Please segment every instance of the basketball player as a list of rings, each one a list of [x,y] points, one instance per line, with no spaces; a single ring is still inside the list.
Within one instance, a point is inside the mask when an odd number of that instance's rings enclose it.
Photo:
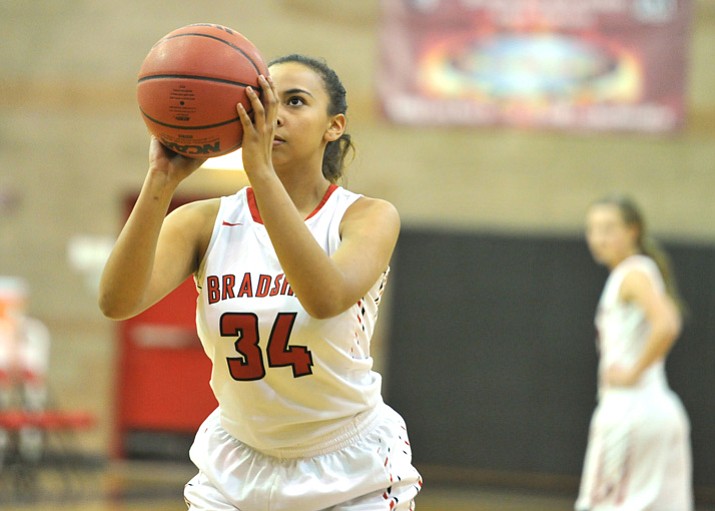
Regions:
[[[664,254],[648,241],[642,216],[634,203],[626,197],[614,196],[594,202],[587,214],[587,242],[594,259],[611,270],[599,302],[596,318],[600,356],[599,371],[599,402],[592,419],[579,496],[575,507],[577,511],[689,511],[693,510],[689,421],[679,398],[668,386],[665,370],[665,358],[681,330],[680,301]]]
[[[137,202],[106,265],[101,284],[100,307],[109,318],[122,319],[141,313],[193,274],[199,292],[196,318],[199,337],[213,365],[210,383],[219,405],[199,429],[189,454],[199,472],[185,487],[185,499],[190,511],[326,510],[345,511],[412,510],[422,478],[411,464],[411,451],[403,419],[382,401],[380,376],[371,370],[370,341],[399,228],[399,215],[389,202],[356,194],[336,185],[352,141],[346,131],[346,92],[336,74],[321,61],[296,54],[270,62],[271,80],[261,77],[262,100],[253,89],[247,91],[253,112],[250,117],[239,103],[237,108],[244,131],[243,160],[250,185],[231,196],[189,203],[164,217],[176,187],[203,162],[171,154],[155,138],[151,141],[149,170]]]

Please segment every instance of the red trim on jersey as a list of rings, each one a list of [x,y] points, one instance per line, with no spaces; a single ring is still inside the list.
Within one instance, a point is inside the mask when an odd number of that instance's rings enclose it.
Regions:
[[[331,183],[325,193],[321,201],[311,213],[307,216],[305,220],[307,220],[317,214],[324,205],[328,200],[333,193],[338,187],[336,184]]]
[[[258,209],[253,190],[249,187],[247,190],[247,198],[250,212],[254,221],[263,225],[263,222]],[[336,184],[331,183],[325,193],[321,201],[316,207],[304,220],[307,220],[317,214],[328,200],[332,194],[338,187]]]
[[[247,199],[251,215],[254,221],[261,224],[263,223],[259,213],[254,194],[253,190],[249,187],[247,190]]]

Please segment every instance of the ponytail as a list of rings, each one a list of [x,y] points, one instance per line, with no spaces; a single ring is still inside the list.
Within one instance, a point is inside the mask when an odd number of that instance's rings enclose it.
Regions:
[[[355,149],[350,134],[344,132],[340,138],[327,144],[324,152],[322,168],[323,175],[332,183],[336,183],[342,176],[346,158],[349,153],[355,154]]]
[[[639,240],[639,246],[640,252],[653,260],[657,266],[660,272],[664,282],[667,295],[671,298],[683,316],[686,317],[689,315],[687,307],[680,294],[675,277],[672,270],[672,264],[668,255],[654,239],[648,236],[641,236]]]

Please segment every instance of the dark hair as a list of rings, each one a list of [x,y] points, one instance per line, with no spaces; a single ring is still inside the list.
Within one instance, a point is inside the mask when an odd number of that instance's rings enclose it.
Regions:
[[[636,228],[638,233],[636,241],[638,252],[654,260],[663,278],[667,293],[680,310],[683,315],[687,315],[687,308],[679,293],[676,280],[673,274],[669,256],[654,239],[647,234],[645,221],[640,209],[632,198],[619,194],[612,194],[595,201],[592,205],[611,205],[617,207],[625,224]]]
[[[299,54],[291,54],[274,59],[268,63],[269,67],[273,65],[292,62],[301,64],[311,69],[319,75],[322,79],[329,97],[328,115],[346,114],[347,108],[346,90],[334,70],[329,67],[325,61]],[[351,136],[347,133],[343,133],[339,139],[328,143],[325,149],[322,166],[323,175],[330,181],[336,183],[342,176],[347,154],[355,151]]]

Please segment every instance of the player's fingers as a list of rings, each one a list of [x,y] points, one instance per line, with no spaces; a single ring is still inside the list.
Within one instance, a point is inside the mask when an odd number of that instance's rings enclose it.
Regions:
[[[249,133],[250,133],[254,130],[253,123],[247,111],[242,103],[238,103],[236,106],[237,112],[239,116],[240,121],[242,125],[244,136]]]
[[[277,115],[277,108],[278,102],[274,84],[263,75],[259,75],[259,85],[261,86],[262,96],[262,101],[264,105],[266,113],[265,115],[267,123],[267,126],[273,126],[273,124]]]
[[[261,131],[265,124],[265,110],[263,105],[255,89],[251,87],[246,87],[246,93],[251,105],[253,112],[253,116],[255,128],[259,131]]]

